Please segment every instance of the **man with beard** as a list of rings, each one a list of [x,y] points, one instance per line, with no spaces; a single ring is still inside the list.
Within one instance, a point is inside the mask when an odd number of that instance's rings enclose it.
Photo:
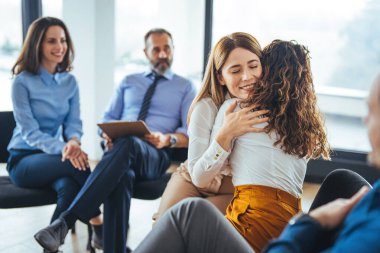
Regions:
[[[102,122],[121,120],[134,121],[143,119],[152,132],[142,138],[131,136],[112,140],[105,133],[101,133],[105,141],[105,152],[103,158],[96,167],[70,207],[63,215],[49,226],[39,231],[35,236],[36,240],[43,246],[45,250],[56,251],[63,242],[68,230],[78,218],[84,222],[100,214],[99,207],[104,202],[104,237],[101,241],[101,231],[95,231],[99,238],[92,238],[98,248],[104,247],[104,253],[127,252],[126,243],[129,219],[130,203],[132,195],[133,182],[141,180],[151,180],[159,178],[165,173],[171,162],[169,147],[184,147],[188,146],[187,127],[187,114],[191,103],[195,96],[195,90],[190,81],[173,73],[170,68],[173,60],[173,43],[171,34],[164,29],[152,29],[145,36],[145,47],[144,52],[150,63],[150,69],[143,73],[128,75],[123,79],[104,115]]]

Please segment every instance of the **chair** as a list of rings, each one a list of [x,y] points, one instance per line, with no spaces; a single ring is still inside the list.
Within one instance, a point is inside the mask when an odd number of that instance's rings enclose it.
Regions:
[[[29,207],[48,205],[56,203],[56,193],[51,189],[31,189],[18,187],[13,184],[8,176],[0,176],[0,208],[3,209]],[[153,200],[158,198],[162,195],[167,183],[170,179],[171,173],[167,172],[160,179],[154,180],[136,182],[134,186],[134,192],[133,197],[138,199]],[[13,130],[16,125],[12,111],[7,111],[3,112],[0,112],[0,124],[1,128],[0,135],[0,163],[6,163],[9,156],[7,149],[8,144],[12,136]],[[186,160],[187,154],[187,148],[172,149],[173,162],[176,163]],[[93,253],[95,253],[95,249],[91,246],[92,230],[90,225],[88,225],[88,235],[87,250]],[[75,234],[75,225],[72,230],[72,233]]]
[[[139,181],[135,182],[133,193],[133,198],[141,199],[146,200],[153,200],[161,197],[171,176],[171,171],[167,171],[161,178],[155,180]],[[179,164],[187,159],[187,148],[174,148],[170,151],[172,151],[172,164]]]
[[[56,204],[56,194],[53,190],[49,188],[43,189],[34,189],[22,188],[14,185],[10,180],[9,176],[0,176],[0,208],[3,209],[17,208],[41,206],[45,205]],[[7,146],[12,136],[12,132],[16,125],[13,115],[13,111],[8,111],[4,112],[0,112],[0,124],[1,128],[0,135],[0,163],[6,163],[8,158],[9,154],[7,150]],[[89,237],[87,245],[87,249],[92,253],[96,250],[91,246],[91,237],[92,231],[90,225],[88,225]],[[72,234],[75,234],[75,225],[72,230]]]

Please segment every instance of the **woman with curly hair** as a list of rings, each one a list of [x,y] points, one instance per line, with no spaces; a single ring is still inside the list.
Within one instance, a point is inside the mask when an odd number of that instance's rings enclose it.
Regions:
[[[221,107],[215,120],[214,131],[218,131],[226,122],[224,118],[232,111],[240,111],[255,105],[255,110],[266,109],[270,111],[269,121],[255,126],[265,128],[265,133],[247,133],[233,140],[219,138],[215,139],[224,150],[232,150],[229,159],[232,170],[232,179],[235,189],[234,196],[227,209],[226,217],[233,226],[227,224],[221,219],[209,212],[198,212],[195,210],[208,210],[197,206],[208,205],[201,201],[189,201],[172,209],[162,220],[135,252],[149,252],[156,249],[161,236],[169,237],[180,236],[172,241],[190,240],[171,245],[171,249],[163,248],[161,252],[181,252],[186,246],[187,252],[252,252],[251,246],[255,252],[260,252],[272,238],[278,237],[291,218],[301,210],[301,202],[302,186],[305,175],[308,160],[321,157],[329,159],[330,150],[321,116],[316,103],[316,97],[313,84],[309,53],[307,48],[293,41],[287,41],[275,40],[263,50],[262,64],[263,68],[263,75],[261,80],[255,84],[248,99],[242,100],[232,99],[225,102]],[[200,178],[193,178],[194,182],[211,180],[220,171],[207,169],[192,174]],[[239,243],[231,243],[239,248],[229,248],[228,243],[219,244],[215,242],[225,240],[239,240]],[[216,228],[206,240],[201,239],[211,227]],[[237,235],[233,227],[244,237],[248,244]],[[191,240],[197,235],[197,245],[192,245]],[[228,87],[229,91],[237,87]],[[240,104],[234,109],[236,103]]]
[[[317,106],[311,71],[309,52],[307,48],[292,41],[275,40],[263,50],[263,76],[261,81],[254,86],[249,99],[239,102],[238,109],[256,105],[256,109],[270,109],[269,121],[258,126],[265,127],[266,133],[248,133],[237,138],[234,142],[218,143],[227,150],[233,144],[233,150],[230,156],[230,161],[235,189],[234,197],[227,209],[226,217],[245,238],[256,251],[260,252],[270,239],[279,236],[281,232],[292,216],[301,211],[301,203],[302,185],[304,180],[308,159],[321,157],[329,159],[329,148],[323,122]],[[223,125],[224,114],[235,100],[233,99],[224,103],[219,112],[215,122],[215,127]]]
[[[153,220],[157,221],[171,206],[188,197],[203,197],[213,204],[224,214],[227,207],[233,196],[234,188],[232,184],[230,168],[228,162],[229,153],[220,147],[218,143],[214,140],[216,136],[223,139],[232,139],[249,132],[263,132],[264,128],[255,128],[254,124],[265,122],[269,119],[256,117],[265,114],[266,110],[252,112],[250,107],[235,113],[231,112],[226,118],[227,124],[216,131],[212,131],[218,110],[225,100],[234,97],[242,99],[247,99],[253,86],[262,75],[262,69],[260,61],[261,55],[261,47],[257,39],[248,33],[236,32],[222,37],[211,50],[201,89],[191,105],[188,116],[188,129],[189,139],[188,160],[180,166],[170,179],[162,196],[158,211],[153,216]],[[194,172],[206,170],[218,171],[204,183],[202,177],[196,183],[192,180]]]

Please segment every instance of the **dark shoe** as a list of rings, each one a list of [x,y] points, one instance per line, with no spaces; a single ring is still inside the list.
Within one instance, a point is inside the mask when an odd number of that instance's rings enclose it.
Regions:
[[[91,225],[93,233],[92,232],[91,246],[97,249],[103,250],[103,226],[102,224],[100,225]]]
[[[55,221],[45,228],[41,230],[34,235],[34,237],[39,244],[46,250],[49,251],[54,252],[58,251],[60,245],[62,245],[66,236],[68,232],[68,228],[65,221],[61,218],[59,218],[55,220]]]
[[[63,251],[58,250],[60,251],[54,251],[54,252],[46,250],[45,248],[43,251],[43,253],[63,253]]]
[[[127,253],[132,253],[132,251],[127,245]]]

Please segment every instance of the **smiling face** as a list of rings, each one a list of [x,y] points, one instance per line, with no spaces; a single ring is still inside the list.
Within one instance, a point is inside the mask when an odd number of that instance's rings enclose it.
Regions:
[[[68,47],[64,30],[60,26],[50,26],[47,30],[42,43],[42,57],[41,64],[51,73],[55,73],[57,65],[62,62],[67,51]]]
[[[367,127],[368,132],[368,136],[371,144],[372,150],[368,155],[368,161],[376,168],[380,169],[380,76],[378,76],[373,85],[368,99],[368,113],[365,119],[365,123]]]
[[[223,66],[220,73],[218,77],[220,84],[226,86],[231,96],[243,99],[246,99],[256,82],[260,79],[262,72],[262,68],[260,60],[258,56],[250,51],[246,49],[242,48],[235,48],[231,52]]]

